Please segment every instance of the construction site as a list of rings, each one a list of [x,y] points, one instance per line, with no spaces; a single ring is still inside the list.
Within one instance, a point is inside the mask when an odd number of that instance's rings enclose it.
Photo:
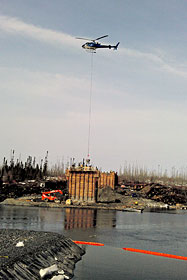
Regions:
[[[61,177],[50,176],[47,171],[47,159],[43,160],[43,165],[34,164],[30,157],[25,164],[12,161],[9,165],[6,160],[1,170],[0,183],[0,202],[5,204],[24,205],[30,205],[52,207],[86,207],[91,209],[93,207],[104,209],[118,209],[116,210],[133,209],[141,210],[150,207],[177,207],[182,208],[186,207],[187,201],[187,189],[186,185],[170,185],[159,182],[147,180],[148,181],[131,181],[126,177],[122,176],[118,176],[116,172],[112,171],[108,172],[103,172],[96,167],[90,164],[90,160],[84,160],[79,163],[72,162]],[[57,200],[57,193],[62,197]],[[53,203],[57,201],[61,203]]]
[[[84,160],[83,163],[77,166],[74,164],[68,169],[66,171],[66,176],[68,187],[69,196],[73,203],[78,201],[83,202],[91,202],[95,203],[97,202],[98,190],[99,189],[109,186],[110,188],[114,189],[115,187],[118,183],[118,178],[117,173],[112,171],[107,173],[108,172],[102,172],[100,171],[96,168],[89,164],[89,160],[88,162],[84,164]]]

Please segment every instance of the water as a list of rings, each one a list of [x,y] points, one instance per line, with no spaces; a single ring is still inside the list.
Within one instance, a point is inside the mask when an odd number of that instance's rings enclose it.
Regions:
[[[186,236],[187,228],[187,212],[183,211],[161,212],[163,213],[153,212],[135,213],[115,211],[107,211],[88,209],[61,209],[37,208],[5,206],[0,206],[0,228],[13,228],[42,231],[57,232],[76,240],[90,241],[104,243],[105,247],[86,246],[86,252],[81,261],[76,264],[75,275],[73,279],[86,280],[105,279],[109,280],[122,279],[143,280],[158,279],[170,280],[187,279],[187,262],[185,261],[166,258],[124,251],[122,248],[128,247],[184,256],[187,256]]]

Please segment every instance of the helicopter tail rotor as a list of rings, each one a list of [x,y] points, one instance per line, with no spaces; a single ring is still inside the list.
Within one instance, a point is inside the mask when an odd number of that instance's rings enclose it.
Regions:
[[[117,49],[120,43],[119,41],[116,45],[115,47],[114,45],[114,50],[118,50]]]

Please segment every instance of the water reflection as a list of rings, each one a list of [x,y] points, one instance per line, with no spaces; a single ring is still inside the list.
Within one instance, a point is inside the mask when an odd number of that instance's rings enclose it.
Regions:
[[[98,210],[97,215],[97,227],[102,228],[107,228],[116,227],[116,213],[118,213],[114,210]]]
[[[160,213],[175,214],[179,214],[179,211],[181,210],[172,209],[164,208],[160,208],[154,207],[152,208],[147,208],[143,211],[145,212],[149,212]]]
[[[116,227],[116,211],[111,211],[91,209],[65,208],[66,209],[48,208],[25,207],[9,206],[0,207],[0,223],[2,228],[16,228],[32,230],[53,231],[59,231],[76,229],[107,228]]]
[[[98,227],[100,228],[103,227],[115,227],[116,225],[116,211],[104,211],[93,209],[82,209],[66,208],[65,211],[65,223],[64,228],[67,230],[79,228],[84,228],[82,229]]]
[[[96,226],[97,216],[97,211],[94,209],[80,209],[66,208],[65,211],[65,226],[64,226],[66,230],[70,229],[79,228],[92,228]]]
[[[55,209],[43,208],[28,207],[8,206],[4,206],[0,207],[0,227],[3,228],[23,229],[32,230],[61,232],[63,231],[64,217],[64,213],[61,209],[60,211]]]

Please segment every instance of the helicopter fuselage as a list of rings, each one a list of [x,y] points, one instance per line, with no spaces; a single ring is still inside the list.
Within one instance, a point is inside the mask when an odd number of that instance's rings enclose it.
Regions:
[[[91,39],[79,37],[75,38],[78,39],[85,40],[89,40],[89,41],[82,45],[82,49],[83,48],[87,50],[93,52],[91,51],[95,52],[97,48],[98,49],[101,48],[105,48],[117,50],[118,47],[120,43],[119,41],[116,45],[112,46],[113,45],[104,45],[99,43],[98,40],[102,39],[103,38],[108,37],[108,35],[104,35],[95,39]]]
[[[117,49],[118,45],[118,44],[115,46],[107,45],[103,45],[99,43],[95,42],[88,42],[84,44],[83,43],[82,48],[89,50],[95,50],[99,48],[107,48],[112,49],[110,48]]]

